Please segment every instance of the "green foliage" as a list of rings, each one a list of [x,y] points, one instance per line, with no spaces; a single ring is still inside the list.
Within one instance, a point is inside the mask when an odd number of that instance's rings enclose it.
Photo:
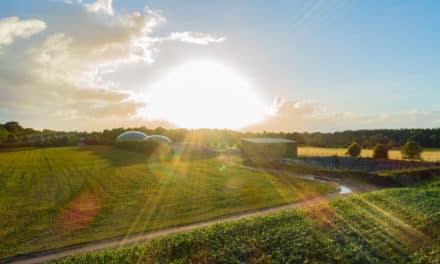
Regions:
[[[413,140],[408,140],[405,144],[401,149],[402,156],[404,159],[415,160],[421,160],[421,155],[423,151],[423,148],[418,143]]]
[[[9,134],[9,133],[4,127],[0,125],[0,143],[6,142],[7,138]]]
[[[411,258],[411,263],[416,264],[427,264],[429,263],[436,264],[440,263],[440,245],[436,245],[436,246],[425,248],[423,248],[419,251],[414,254]]]
[[[347,150],[347,154],[352,157],[358,157],[361,153],[362,148],[361,147],[357,142],[353,142],[348,148]]]
[[[18,124],[20,123],[13,121],[9,121],[11,122],[8,122],[3,125],[4,127],[8,132],[12,134],[16,134],[23,130],[23,128]]]
[[[300,211],[292,211],[269,216],[216,225],[212,227],[200,229],[191,232],[163,237],[144,244],[97,253],[85,254],[77,257],[57,261],[57,263],[411,263],[436,263],[440,257],[438,248],[440,212],[440,188],[435,186],[428,188],[405,188],[385,190],[339,200]]]
[[[387,145],[383,144],[378,144],[374,147],[373,152],[373,159],[388,159],[388,155],[389,147]]]

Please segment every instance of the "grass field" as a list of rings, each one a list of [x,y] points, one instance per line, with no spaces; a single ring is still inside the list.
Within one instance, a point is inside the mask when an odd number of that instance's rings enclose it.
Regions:
[[[332,156],[336,155],[341,156],[345,156],[347,149],[345,148],[334,148],[312,147],[298,147],[298,156],[308,156],[306,157],[314,156]],[[422,159],[426,161],[434,161],[432,162],[440,161],[440,149],[425,149],[422,154]],[[389,158],[398,160],[402,159],[400,150],[393,150],[395,149],[389,151]],[[373,152],[372,149],[362,149],[361,156],[364,157],[372,157]]]
[[[440,263],[440,183],[436,182],[428,186],[409,188],[398,188],[379,191],[338,200],[315,207],[270,216],[244,220],[238,222],[221,224],[187,233],[164,237],[145,244],[79,256],[72,259],[60,260],[59,263]]]
[[[207,219],[244,210],[273,206],[332,191],[333,187],[315,182],[290,179],[286,181],[269,174],[241,166],[237,157],[223,156],[208,157],[185,161],[177,157],[170,161],[149,161],[142,153],[126,151],[105,146],[92,146],[88,147],[67,147],[10,151],[0,152],[0,259],[18,254],[67,245],[188,223]]]

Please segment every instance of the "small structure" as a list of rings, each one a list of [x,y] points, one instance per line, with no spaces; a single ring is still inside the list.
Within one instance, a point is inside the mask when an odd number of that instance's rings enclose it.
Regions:
[[[145,140],[149,140],[156,141],[163,143],[171,144],[171,140],[167,137],[162,135],[150,135],[152,136],[147,136]]]
[[[167,137],[162,135],[148,135],[143,132],[139,131],[126,131],[119,135],[116,139],[117,142],[129,142],[154,141],[160,143],[162,143],[171,144],[171,140]]]
[[[243,156],[251,160],[262,162],[268,162],[277,161],[281,160],[285,158],[297,158],[297,145],[296,141],[286,139],[282,138],[241,138],[241,148]]]
[[[120,142],[125,141],[141,141],[145,140],[148,136],[148,135],[140,131],[126,131],[119,135],[116,139],[116,141]]]
[[[121,148],[135,151],[139,151],[148,154],[149,156],[155,153],[160,153],[161,157],[163,157],[171,155],[173,151],[171,145],[171,141],[168,137],[160,135],[151,135],[149,136],[143,132],[139,131],[126,131],[118,136],[116,139],[115,146]]]

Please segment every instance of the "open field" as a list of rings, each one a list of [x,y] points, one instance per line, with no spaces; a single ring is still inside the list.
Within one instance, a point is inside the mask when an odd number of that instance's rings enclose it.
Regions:
[[[345,156],[347,149],[345,148],[333,148],[313,147],[299,146],[298,149],[298,155],[301,156],[311,157],[312,156],[332,156],[336,155],[341,156]],[[426,161],[431,161],[433,162],[440,161],[440,149],[425,149],[422,154],[422,159]],[[393,149],[389,151],[389,158],[398,160],[402,159],[400,150]],[[373,152],[372,149],[362,149],[361,156],[364,157],[372,157]]]
[[[0,259],[18,254],[140,232],[204,220],[231,213],[283,204],[333,191],[333,187],[315,182],[296,179],[280,179],[274,175],[240,166],[238,157],[223,156],[199,157],[195,159],[181,159],[177,157],[169,161],[149,161],[142,153],[126,151],[105,146],[91,146],[87,147],[64,147],[0,152],[0,245]]]
[[[440,259],[440,185],[438,181],[427,186],[408,188],[396,188],[359,195],[322,204],[314,207],[263,217],[259,217],[232,223],[226,223],[185,233],[165,237],[140,245],[97,253],[87,254],[70,259],[59,260],[58,263],[186,263],[190,262],[203,263],[316,263],[438,263]]]

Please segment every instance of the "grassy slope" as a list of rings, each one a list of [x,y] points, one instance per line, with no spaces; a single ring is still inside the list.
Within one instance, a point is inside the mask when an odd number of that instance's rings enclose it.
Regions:
[[[103,146],[83,147],[55,148],[0,152],[0,259],[5,257],[27,252],[154,229],[193,222],[243,210],[265,207],[291,202],[319,193],[332,191],[331,187],[310,181],[292,180],[286,183],[272,175],[238,166],[234,158],[218,157],[189,161],[148,162],[144,155]]]
[[[171,263],[203,262],[208,263],[241,263],[245,262],[272,263],[302,262],[343,263],[438,263],[440,256],[440,182],[427,186],[384,190],[334,201],[330,203],[300,211],[293,211],[266,217],[262,217],[231,223],[222,224],[188,233],[165,237],[146,244],[92,254],[88,254],[58,262],[67,263]]]
[[[336,155],[341,156],[345,156],[347,149],[345,148],[334,148],[312,147],[298,147],[298,156],[332,156]],[[432,162],[440,161],[440,149],[425,149],[422,155],[423,160],[428,161],[434,161]],[[392,159],[398,159],[396,160],[402,159],[400,150],[389,150],[389,158]],[[372,157],[372,149],[363,149],[361,153],[361,157]]]

